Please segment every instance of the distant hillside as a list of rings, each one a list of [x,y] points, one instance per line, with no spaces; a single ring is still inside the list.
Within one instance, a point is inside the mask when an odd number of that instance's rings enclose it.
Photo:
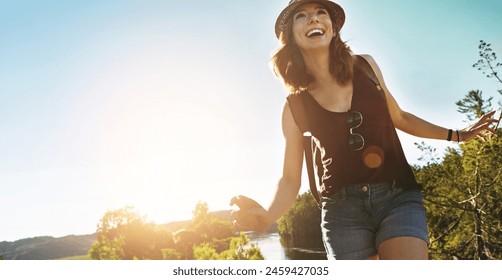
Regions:
[[[23,239],[12,242],[0,242],[0,255],[6,260],[45,260],[56,259],[79,255],[86,255],[90,247],[96,240],[96,234],[90,234],[88,235],[71,235],[59,238],[50,237],[48,236]]]
[[[85,235],[73,235],[57,238],[48,236],[29,238],[19,240],[12,242],[0,242],[0,259],[11,260],[49,260],[67,258],[77,256],[87,255],[90,248],[97,239],[96,233]],[[192,225],[192,220],[172,222],[159,225],[169,231],[175,231],[181,228]],[[220,211],[210,212],[224,220],[232,221],[230,211]],[[275,224],[267,232],[277,232],[277,225]]]

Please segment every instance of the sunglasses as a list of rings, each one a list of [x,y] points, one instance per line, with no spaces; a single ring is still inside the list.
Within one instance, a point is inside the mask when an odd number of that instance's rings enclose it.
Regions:
[[[357,111],[349,111],[347,117],[347,124],[349,127],[349,132],[350,134],[348,140],[348,145],[350,150],[353,151],[357,151],[361,150],[364,146],[365,141],[363,137],[359,134],[353,132],[353,128],[354,129],[358,127],[362,124],[363,118],[361,113]]]

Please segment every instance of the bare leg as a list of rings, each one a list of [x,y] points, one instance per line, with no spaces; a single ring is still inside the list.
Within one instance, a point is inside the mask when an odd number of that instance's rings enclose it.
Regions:
[[[404,236],[390,239],[383,242],[378,246],[378,255],[380,259],[385,260],[428,260],[428,248],[427,244],[424,240],[414,237]]]

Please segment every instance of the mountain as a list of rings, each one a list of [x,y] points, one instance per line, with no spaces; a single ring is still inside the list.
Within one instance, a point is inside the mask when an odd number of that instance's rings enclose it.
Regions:
[[[0,255],[6,260],[48,260],[80,255],[86,255],[91,246],[96,240],[96,234],[91,234],[87,235],[73,235],[57,238],[48,236],[29,238],[19,240],[12,242],[0,242]]]

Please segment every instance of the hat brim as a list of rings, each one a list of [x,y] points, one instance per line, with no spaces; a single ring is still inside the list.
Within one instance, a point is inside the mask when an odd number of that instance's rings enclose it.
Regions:
[[[345,20],[345,14],[343,8],[339,5],[331,1],[325,0],[299,0],[291,3],[286,7],[283,10],[279,15],[276,21],[275,28],[275,33],[277,38],[280,38],[281,33],[283,32],[287,22],[290,17],[298,7],[304,4],[311,3],[318,3],[326,7],[332,18],[332,20],[337,31],[340,31],[344,24]]]

